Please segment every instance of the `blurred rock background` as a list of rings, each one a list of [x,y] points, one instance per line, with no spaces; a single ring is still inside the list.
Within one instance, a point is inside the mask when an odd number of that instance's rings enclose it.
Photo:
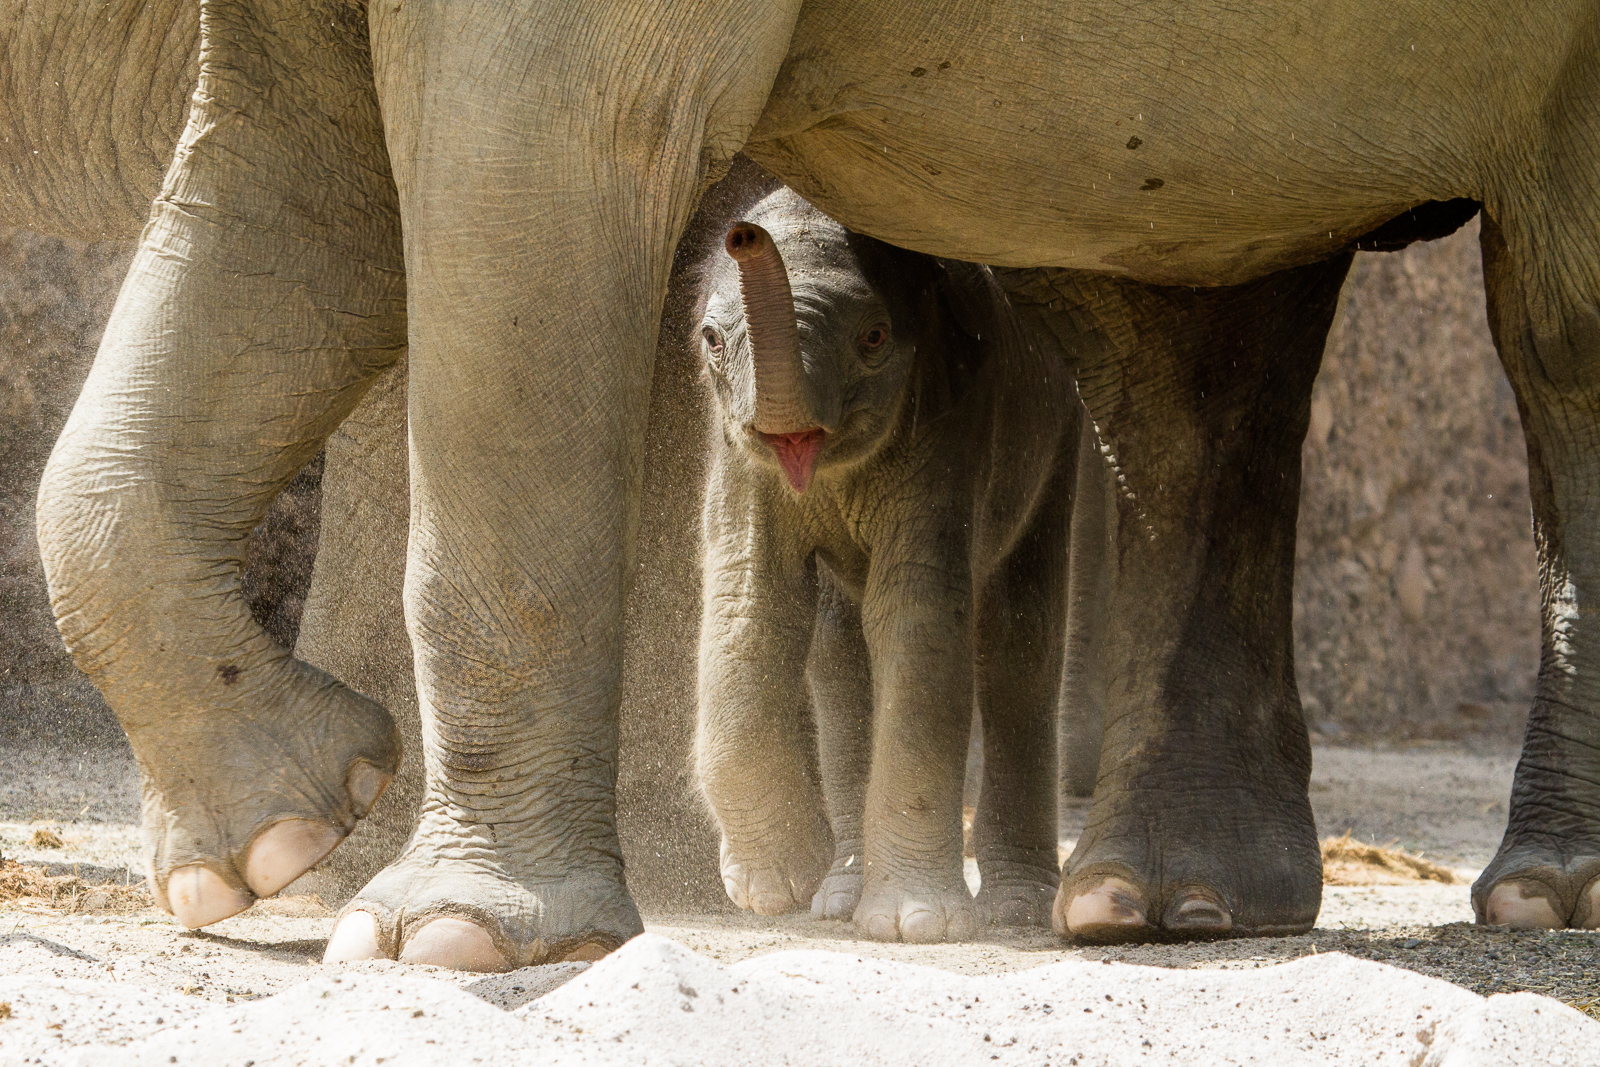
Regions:
[[[1450,238],[1397,253],[1358,254],[1318,381],[1305,457],[1295,612],[1300,686],[1314,733],[1324,740],[1420,742],[1469,738],[1516,744],[1538,662],[1538,602],[1523,445],[1515,407],[1490,341],[1483,305],[1475,222]],[[82,244],[0,230],[0,743],[40,739],[87,749],[126,748],[107,708],[70,662],[53,627],[33,535],[33,496],[45,460],[80,388],[130,254],[123,245]],[[686,747],[692,728],[698,475],[697,428],[664,427],[700,417],[698,370],[690,346],[670,340],[691,326],[670,302],[651,408],[658,424],[648,443],[639,576],[629,611],[620,793],[629,857],[665,853],[674,843],[654,830],[628,831],[628,807],[665,804],[690,838],[705,837],[689,782]],[[320,467],[313,463],[282,498],[251,543],[244,590],[258,619],[286,645],[295,635],[317,537]],[[679,271],[674,293],[687,291]]]
[[[1297,673],[1309,723],[1328,739],[1451,739],[1473,736],[1519,744],[1539,662],[1539,604],[1524,442],[1514,398],[1495,353],[1485,313],[1476,219],[1453,236],[1398,252],[1357,254],[1313,395],[1311,426],[1305,446],[1295,597]]]

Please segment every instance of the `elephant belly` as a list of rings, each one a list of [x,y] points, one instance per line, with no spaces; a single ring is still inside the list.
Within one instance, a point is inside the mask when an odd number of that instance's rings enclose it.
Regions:
[[[1126,0],[1065,4],[1019,0],[949,6],[930,24],[925,5],[829,1],[809,4],[747,152],[847,226],[922,252],[995,264],[1103,270],[1167,284],[1228,284],[1331,254],[1376,224],[1422,201],[1484,195],[1486,144],[1517,112],[1537,105],[1530,87],[1554,77],[1551,48],[1538,46],[1537,33],[1562,33],[1560,12],[1536,12],[1537,31],[1485,26],[1457,5],[1421,0],[1384,0],[1382,19],[1371,17],[1377,0],[1342,0],[1327,6],[1287,0],[1257,5],[1132,5]],[[1510,53],[1527,55],[1523,88],[1504,87],[1491,73]]]

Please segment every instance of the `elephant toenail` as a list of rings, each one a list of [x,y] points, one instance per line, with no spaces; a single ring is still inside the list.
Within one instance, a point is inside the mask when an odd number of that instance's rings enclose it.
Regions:
[[[1507,926],[1517,930],[1556,929],[1566,926],[1545,888],[1537,883],[1519,880],[1502,882],[1491,891],[1485,903],[1484,922],[1490,925]]]
[[[347,914],[340,919],[326,948],[323,961],[328,963],[387,958],[379,944],[375,917],[367,912],[357,911]]]
[[[346,787],[354,803],[356,816],[360,818],[367,815],[393,779],[393,775],[382,770],[367,760],[355,760],[347,773]]]
[[[166,898],[172,914],[187,928],[196,929],[222,920],[249,908],[255,899],[249,890],[228,885],[222,878],[208,868],[197,864],[178,868],[169,874],[166,885]]]
[[[559,962],[589,962],[598,960],[609,954],[611,949],[601,943],[589,942],[579,946],[563,955]]]
[[[1163,916],[1163,926],[1168,930],[1190,934],[1220,934],[1229,932],[1232,927],[1231,914],[1224,904],[1210,891],[1202,889],[1191,889],[1178,894]]]
[[[1580,897],[1580,914],[1575,913],[1572,919],[1571,926],[1583,929],[1600,929],[1600,877],[1589,883]]]
[[[512,969],[487,932],[475,924],[464,920],[446,917],[429,921],[407,940],[400,954],[400,962],[435,965],[458,970],[480,972],[502,972]]]
[[[244,870],[246,882],[258,897],[266,897],[274,895],[330,853],[344,839],[344,832],[324,822],[304,819],[285,819],[273,824],[259,834],[250,847]]]
[[[1066,910],[1066,928],[1071,935],[1097,940],[1125,938],[1145,928],[1147,922],[1143,895],[1130,883],[1117,877],[1106,877],[1094,888],[1073,897]]]
[[[944,939],[946,933],[945,924],[934,912],[924,909],[919,909],[904,916],[900,921],[899,930],[902,939],[908,943],[933,943]]]

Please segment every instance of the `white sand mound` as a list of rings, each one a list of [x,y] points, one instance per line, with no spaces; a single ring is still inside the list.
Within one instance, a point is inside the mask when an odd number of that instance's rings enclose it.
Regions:
[[[533,968],[463,986],[399,970],[328,972],[270,998],[225,1006],[114,982],[32,976],[0,979],[0,1001],[11,1004],[11,1017],[0,1022],[0,1064],[175,1064],[226,1067],[320,1064],[754,1065],[1136,1065],[1333,1064],[1444,1067],[1600,1064],[1600,1025],[1558,1002],[1528,993],[1481,997],[1450,983],[1332,953],[1253,970],[1181,970],[1072,961],[1002,975],[964,976],[914,965],[819,951],[780,952],[724,967],[665,938],[645,934],[556,989],[509,1011],[488,1002],[517,1003],[512,991],[538,992],[579,969]]]

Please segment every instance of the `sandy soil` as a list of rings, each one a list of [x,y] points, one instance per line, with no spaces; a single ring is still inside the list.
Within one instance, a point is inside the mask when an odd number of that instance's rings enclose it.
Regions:
[[[1525,990],[1544,993],[1599,1018],[1600,935],[1577,932],[1522,934],[1473,926],[1467,884],[1498,843],[1515,755],[1427,745],[1401,749],[1318,748],[1312,796],[1321,832],[1398,843],[1457,870],[1462,883],[1326,887],[1318,928],[1305,937],[1107,948],[1067,946],[1048,933],[1000,932],[970,945],[889,946],[859,939],[851,927],[797,916],[773,920],[743,914],[647,915],[647,928],[723,965],[783,950],[827,949],[862,957],[913,963],[965,975],[997,974],[1064,961],[1109,961],[1172,968],[1250,969],[1317,954],[1340,952],[1443,978],[1481,994]],[[264,901],[247,913],[199,932],[186,931],[155,911],[75,914],[58,909],[0,905],[0,975],[104,980],[224,1004],[271,996],[316,976],[334,973],[432,975],[507,1009],[516,1008],[584,970],[579,964],[486,977],[376,963],[330,968],[318,962],[331,926],[331,913],[312,897]],[[137,883],[136,779],[131,767],[106,758],[84,759],[59,751],[51,753],[12,752],[0,760],[0,851],[5,857],[97,882]],[[62,848],[37,847],[30,840],[43,827],[60,835]],[[4,1061],[4,1022],[0,1020],[0,1062]]]

